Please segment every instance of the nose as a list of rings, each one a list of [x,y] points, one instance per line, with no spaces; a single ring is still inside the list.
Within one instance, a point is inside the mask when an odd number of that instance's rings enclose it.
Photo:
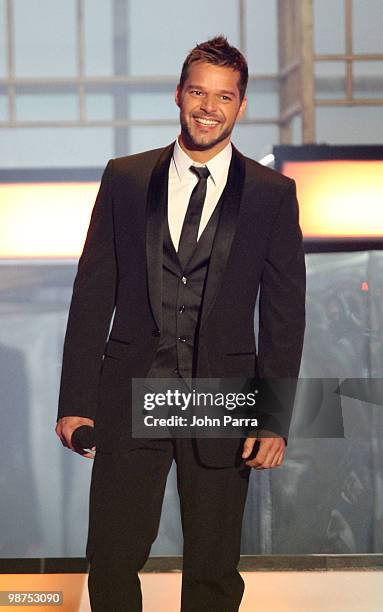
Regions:
[[[206,95],[202,100],[200,105],[201,109],[202,110],[208,114],[215,112],[217,109],[217,101],[214,95]]]

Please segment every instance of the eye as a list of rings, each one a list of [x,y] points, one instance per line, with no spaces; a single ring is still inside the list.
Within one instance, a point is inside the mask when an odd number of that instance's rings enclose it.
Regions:
[[[203,95],[203,93],[199,90],[190,90],[190,93],[194,95],[199,96]]]
[[[226,95],[222,95],[221,98],[222,100],[226,102],[227,101],[231,101],[231,98],[230,97]]]

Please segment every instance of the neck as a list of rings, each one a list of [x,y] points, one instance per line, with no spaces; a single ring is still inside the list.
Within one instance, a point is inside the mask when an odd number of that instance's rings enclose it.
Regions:
[[[221,151],[225,148],[230,141],[230,138],[226,139],[222,142],[218,143],[209,149],[191,149],[186,145],[181,134],[178,140],[181,149],[194,161],[200,163],[205,163],[214,157]]]

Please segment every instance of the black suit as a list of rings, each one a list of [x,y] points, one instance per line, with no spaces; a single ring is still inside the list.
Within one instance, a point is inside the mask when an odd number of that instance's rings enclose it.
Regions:
[[[129,437],[131,377],[145,377],[155,356],[161,332],[161,299],[163,231],[162,215],[167,196],[168,171],[173,145],[168,147],[110,161],[104,173],[75,282],[65,343],[59,407],[59,416],[77,415],[96,419],[96,439],[98,463],[111,461],[117,449],[138,449],[142,443]],[[196,356],[196,377],[259,376],[263,378],[298,377],[304,328],[305,267],[294,182],[242,155],[234,148],[219,220],[211,254],[201,313]],[[237,470],[241,447],[239,440],[196,440],[174,450],[178,457],[194,452],[200,469],[225,467],[231,470]],[[254,334],[254,307],[260,286],[260,324],[257,356]],[[170,464],[169,447],[164,451],[166,441],[154,441],[152,450],[165,456],[163,471],[165,476]],[[94,515],[100,510],[99,492],[93,492],[91,511],[92,533],[96,531]],[[279,433],[273,417],[264,412],[261,426]],[[184,604],[183,610],[202,611],[201,604]],[[116,313],[108,341],[108,331],[114,308]],[[246,497],[246,487],[241,484],[241,505]],[[151,525],[143,528],[155,531],[154,518]],[[235,519],[238,523],[241,519],[242,506]],[[87,549],[93,552],[93,535]],[[201,524],[194,523],[190,529],[201,529]],[[216,609],[223,612],[223,603]]]

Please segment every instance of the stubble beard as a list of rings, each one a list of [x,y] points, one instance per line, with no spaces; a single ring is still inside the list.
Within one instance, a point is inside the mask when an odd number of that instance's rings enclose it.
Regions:
[[[211,138],[208,134],[206,135],[202,135],[199,140],[194,137],[187,121],[180,112],[180,119],[182,139],[186,147],[191,150],[205,151],[210,149],[221,142],[226,139],[231,135],[233,127],[228,127],[224,130],[216,137]]]

